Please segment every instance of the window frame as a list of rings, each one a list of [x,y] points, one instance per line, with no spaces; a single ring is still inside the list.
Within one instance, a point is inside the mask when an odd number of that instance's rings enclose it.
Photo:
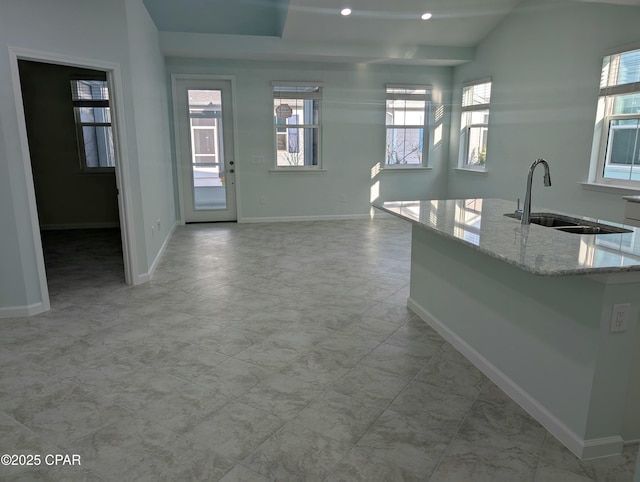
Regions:
[[[485,146],[485,159],[484,164],[468,164],[469,157],[470,137],[471,129],[481,128],[486,130],[487,141],[484,145],[488,146],[489,123],[491,108],[491,101],[492,79],[489,77],[463,83],[462,88],[459,142],[458,169],[477,172],[486,172],[487,149]],[[489,84],[489,101],[485,103],[471,103],[465,106],[465,98],[466,90],[484,84]],[[470,123],[466,125],[465,117],[474,112],[479,112],[481,111],[487,111],[487,117],[486,122],[478,123]]]
[[[272,93],[273,138],[274,146],[274,171],[322,171],[322,116],[323,82],[319,81],[271,81]],[[285,146],[290,146],[288,129],[297,129],[297,136],[305,137],[305,129],[311,129],[311,138],[317,146],[311,146],[311,154],[315,153],[315,164],[307,164],[303,153],[303,164],[297,164],[283,165],[279,164],[279,138],[284,134],[277,129],[285,128]],[[313,118],[313,101],[317,101],[317,118],[312,123],[305,123],[303,117],[302,122],[277,124],[278,116],[276,103],[279,100],[312,100],[311,112]],[[291,89],[287,91],[279,91],[278,88]]]
[[[596,121],[593,140],[591,170],[589,178],[597,184],[604,184],[623,188],[640,189],[640,180],[622,179],[610,177],[605,177],[605,172],[610,156],[611,148],[614,144],[609,141],[613,138],[611,130],[611,121],[622,120],[637,120],[638,124],[637,130],[638,142],[640,142],[640,112],[627,114],[613,114],[616,97],[627,95],[640,95],[640,81],[618,84],[617,79],[619,72],[618,67],[611,69],[611,63],[616,62],[619,67],[619,57],[624,54],[640,50],[640,45],[636,44],[631,46],[620,47],[602,56],[602,63],[600,87],[598,95]],[[631,166],[637,166],[640,172],[640,162],[636,163],[631,162]],[[609,64],[605,67],[606,58],[611,59]],[[634,147],[634,152],[638,151],[638,147]]]
[[[384,160],[382,164],[383,168],[387,170],[414,169],[424,169],[428,167],[431,133],[430,131],[433,99],[432,98],[433,86],[429,84],[385,84],[385,119],[384,123],[385,131],[385,147]],[[389,163],[389,156],[387,138],[390,129],[422,129],[421,140],[422,145],[421,158],[421,163]],[[424,121],[422,125],[416,124],[387,124],[387,117],[388,102],[394,100],[424,101],[425,103],[423,115]],[[424,93],[405,93],[391,92],[389,90],[424,90]]]
[[[107,79],[103,76],[81,75],[83,76],[71,76],[70,81],[72,106],[76,131],[77,144],[80,163],[80,170],[84,173],[111,173],[115,172],[116,155],[115,148],[115,141],[113,138],[113,115],[110,98],[111,88]],[[86,143],[85,145],[84,127],[108,127],[111,132],[110,154],[114,164],[113,166],[89,166],[87,162]],[[75,99],[75,82],[92,81],[104,82],[107,93],[107,99]],[[109,109],[110,122],[87,122],[82,120],[80,108],[105,108]]]

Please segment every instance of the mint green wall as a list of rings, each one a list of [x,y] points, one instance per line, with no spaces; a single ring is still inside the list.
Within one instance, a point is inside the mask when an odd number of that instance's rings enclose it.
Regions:
[[[0,225],[2,229],[0,236],[0,307],[7,309],[14,307],[31,305],[41,300],[39,284],[33,279],[37,274],[37,266],[34,257],[23,257],[24,251],[34,251],[33,241],[29,237],[31,226],[23,222],[19,222],[21,216],[28,215],[28,198],[25,187],[25,175],[21,165],[8,162],[19,148],[18,130],[13,117],[16,108],[12,102],[13,97],[11,76],[7,66],[9,61],[7,48],[0,48]],[[0,44],[3,44],[6,19],[2,13],[3,8],[0,4]]]
[[[0,222],[2,226],[2,233],[0,237],[0,307],[7,309],[15,307],[23,307],[40,301],[38,283],[28,285],[27,277],[36,273],[37,268],[33,259],[26,263],[22,261],[22,255],[23,249],[33,247],[28,245],[20,247],[21,237],[18,231],[18,225],[13,207],[16,198],[21,198],[23,202],[27,202],[26,193],[17,192],[12,178],[19,177],[20,173],[10,169],[6,159],[6,153],[0,148]],[[9,145],[9,140],[3,128],[0,146]],[[0,81],[0,99],[4,89]],[[4,124],[0,119],[0,129]],[[0,20],[0,30],[2,25]],[[0,100],[0,110],[2,105]]]
[[[137,272],[142,275],[148,271],[175,219],[170,161],[165,149],[169,135],[163,61],[157,42],[157,32],[151,24],[140,0],[69,0],[64,3],[32,0],[3,0],[0,4],[0,137],[0,187],[1,192],[0,215],[2,230],[0,237],[0,311],[40,304],[44,298],[39,282],[37,256],[40,246],[33,241],[35,235],[30,212],[28,190],[32,184],[30,170],[25,168],[18,127],[21,114],[17,111],[16,102],[20,97],[10,65],[9,47],[34,50],[52,56],[61,56],[117,65],[120,70],[120,95],[124,108],[118,114],[118,120],[126,132],[121,149],[123,166],[130,184],[131,225],[133,229],[133,249],[137,259]],[[147,239],[145,229],[150,232],[149,220],[164,220],[164,231],[154,239]]]
[[[165,81],[165,69],[164,58],[159,49],[158,32],[141,0],[128,0],[126,4],[133,104],[136,133],[135,137],[140,175],[140,185],[142,209],[142,219],[136,217],[136,222],[141,224],[144,234],[146,253],[144,260],[144,272],[148,271],[156,258],[163,244],[176,222],[171,147],[169,142],[170,136],[168,97]]]
[[[369,213],[372,186],[379,182],[381,200],[443,197],[446,193],[447,140],[431,148],[430,159],[431,171],[381,173],[372,179],[371,169],[384,160],[385,139],[384,124],[386,83],[433,84],[437,98],[448,107],[450,100],[448,89],[451,81],[451,68],[415,67],[311,63],[227,61],[202,59],[167,58],[168,74],[202,74],[235,76],[236,82],[237,162],[240,219],[359,215]],[[272,91],[270,83],[275,80],[324,81],[322,112],[322,154],[324,173],[273,173],[274,155]],[[252,156],[264,156],[265,164],[251,163]],[[447,133],[449,116],[445,114],[443,129]],[[262,205],[261,196],[267,201]]]
[[[528,168],[532,161],[541,156],[550,162],[553,187],[543,188],[542,174],[536,174],[533,195],[533,204],[622,222],[623,214],[622,194],[587,191],[577,183],[587,180],[603,51],[639,41],[640,8],[562,0],[526,0],[477,46],[475,61],[455,68],[453,102],[459,106],[462,82],[489,77],[493,79],[487,159],[488,176],[481,176],[451,171],[448,187],[448,197],[495,197],[512,199],[523,198]],[[457,109],[452,118],[450,148],[450,169],[457,165],[460,115]]]

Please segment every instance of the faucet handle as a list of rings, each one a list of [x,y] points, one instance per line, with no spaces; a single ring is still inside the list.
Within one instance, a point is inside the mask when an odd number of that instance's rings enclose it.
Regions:
[[[521,216],[523,212],[522,208],[521,210],[520,207],[520,198],[517,198],[517,209],[515,210],[515,214]]]

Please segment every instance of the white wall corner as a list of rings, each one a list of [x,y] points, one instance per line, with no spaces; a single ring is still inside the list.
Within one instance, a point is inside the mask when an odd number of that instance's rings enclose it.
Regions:
[[[33,304],[21,306],[4,307],[0,307],[0,318],[27,317],[36,315],[43,312],[48,311],[50,307],[47,303],[39,302]]]
[[[178,224],[175,221],[164,241],[152,263],[150,267],[148,272],[139,274],[133,281],[133,285],[138,285],[147,282],[151,280],[156,269],[167,246],[169,241],[173,235]]]

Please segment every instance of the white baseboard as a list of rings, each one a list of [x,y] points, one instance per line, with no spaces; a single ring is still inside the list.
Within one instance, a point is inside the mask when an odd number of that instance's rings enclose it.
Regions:
[[[145,273],[139,274],[138,275],[133,281],[132,285],[135,286],[145,283],[151,280],[151,276],[150,271]]]
[[[76,223],[54,224],[44,224],[40,225],[40,231],[57,230],[64,230],[87,229],[96,229],[119,228],[120,224],[117,222],[99,222],[97,223]]]
[[[407,301],[407,307],[428,324],[509,396],[552,434],[573,453],[580,459],[594,458],[620,454],[624,443],[622,437],[618,436],[584,440],[580,437],[550,412],[540,402],[527,392],[444,324],[435,317],[426,309],[410,298]]]
[[[330,215],[308,216],[290,216],[268,217],[246,217],[238,219],[238,223],[262,223],[285,222],[312,221],[322,221],[345,220],[361,220],[370,219],[370,214],[355,214],[353,215]]]
[[[378,219],[398,219],[398,217],[393,215],[389,213],[373,209],[371,217]]]
[[[367,220],[374,217],[377,218],[394,217],[386,213],[376,212],[374,214],[370,213],[362,214],[338,215],[299,216],[260,217],[243,217],[238,219],[238,223],[262,223],[285,222],[312,221],[328,221],[351,220]]]
[[[139,274],[132,284],[136,285],[141,284],[150,281],[164,252],[169,241],[173,235],[176,229],[177,223],[174,223],[158,252],[148,272]]]
[[[614,436],[612,437],[605,437],[601,438],[584,440],[581,456],[578,456],[582,459],[590,459],[620,454],[625,444],[621,436]]]
[[[0,307],[0,318],[25,317],[32,316],[43,312],[48,311],[49,307],[42,302],[38,302],[30,305],[21,306],[5,307]]]

